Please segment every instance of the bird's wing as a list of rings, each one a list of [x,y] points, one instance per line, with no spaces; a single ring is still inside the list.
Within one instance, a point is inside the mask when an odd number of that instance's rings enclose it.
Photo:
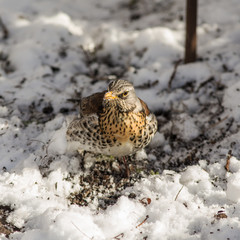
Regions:
[[[81,99],[80,106],[80,112],[81,116],[84,116],[92,114],[99,113],[102,109],[103,105],[102,105],[104,94],[105,96],[106,91],[102,91],[104,92],[98,92],[92,95]]]
[[[147,117],[150,113],[150,111],[147,105],[144,101],[139,98],[140,101],[142,105],[143,109],[143,110],[145,113]]]

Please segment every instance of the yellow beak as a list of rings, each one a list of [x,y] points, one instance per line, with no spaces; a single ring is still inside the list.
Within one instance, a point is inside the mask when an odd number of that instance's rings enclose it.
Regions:
[[[104,98],[105,100],[109,100],[116,99],[119,97],[113,95],[112,91],[105,93]]]

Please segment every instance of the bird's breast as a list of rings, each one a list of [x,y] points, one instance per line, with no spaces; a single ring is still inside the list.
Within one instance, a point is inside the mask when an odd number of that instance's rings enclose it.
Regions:
[[[119,142],[123,143],[132,139],[137,136],[142,134],[142,129],[145,128],[146,124],[146,118],[142,112],[135,113],[131,112],[124,112],[114,111],[114,109],[110,109],[103,112],[99,117],[99,125],[103,135],[107,138],[113,138],[117,140]]]

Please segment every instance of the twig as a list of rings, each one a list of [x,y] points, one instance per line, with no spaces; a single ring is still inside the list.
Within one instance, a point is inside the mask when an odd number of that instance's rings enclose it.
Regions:
[[[141,85],[137,86],[136,87],[136,88],[141,89],[148,89],[155,86],[159,83],[159,80],[155,80],[154,82],[150,82],[150,81]]]
[[[122,157],[122,158],[125,168],[125,176],[128,180],[129,179],[131,172],[130,174],[130,170],[125,156]]]
[[[122,238],[120,237],[124,237],[124,233],[122,233],[118,234],[118,235],[114,237],[114,239],[119,240]]]
[[[199,86],[196,91],[196,93],[198,93],[200,89],[206,85],[207,84],[215,80],[214,76],[210,76],[207,80],[203,81]]]
[[[9,33],[8,30],[5,25],[4,22],[3,23],[1,16],[0,18],[0,27],[3,33],[3,39],[5,40],[9,37]]]
[[[137,229],[139,227],[146,222],[149,217],[149,215],[146,215],[146,217],[141,223],[136,226]]]
[[[228,132],[230,128],[231,128],[234,121],[234,118],[232,117],[231,116],[230,121],[227,128],[226,127],[226,132]]]
[[[136,226],[136,228],[140,227],[142,225],[146,222],[149,217],[149,215],[146,215],[145,219],[140,223]],[[116,236],[112,238],[114,239],[119,240],[123,237],[124,237],[124,233],[121,233]]]
[[[82,231],[71,221],[71,222],[77,230],[81,233],[86,237],[91,240],[94,238],[92,237],[90,237]]]
[[[226,171],[230,172],[229,171],[230,159],[231,159],[232,155],[232,150],[229,150],[228,153],[225,167]]]
[[[81,99],[71,98],[69,99],[67,99],[67,101],[75,103],[80,103],[81,101]]]
[[[208,127],[207,130],[209,129],[213,129],[214,128],[223,122],[228,119],[228,116],[225,116],[225,117],[216,123],[213,124]]]
[[[182,59],[180,59],[177,61],[176,62],[174,66],[173,72],[172,73],[168,84],[168,88],[171,89],[172,83],[176,74],[177,70],[177,68],[182,61]]]
[[[175,202],[176,201],[178,197],[184,186],[183,184],[180,190],[179,190],[175,198]]]
[[[32,142],[36,141],[34,142],[39,142],[43,144],[43,149],[45,149],[46,153],[47,156],[48,154],[48,149],[50,142],[49,141],[46,143],[40,140],[34,139],[29,140]]]

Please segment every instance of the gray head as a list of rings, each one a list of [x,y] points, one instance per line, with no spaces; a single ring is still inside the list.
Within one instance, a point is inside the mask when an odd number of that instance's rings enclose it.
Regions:
[[[137,96],[136,95],[133,85],[129,82],[125,80],[119,79],[120,80],[113,81],[109,84],[107,93],[104,95],[104,99],[103,104],[106,108],[106,106],[117,107],[120,111],[125,112],[132,111],[137,112],[142,110],[142,107],[140,102]]]

